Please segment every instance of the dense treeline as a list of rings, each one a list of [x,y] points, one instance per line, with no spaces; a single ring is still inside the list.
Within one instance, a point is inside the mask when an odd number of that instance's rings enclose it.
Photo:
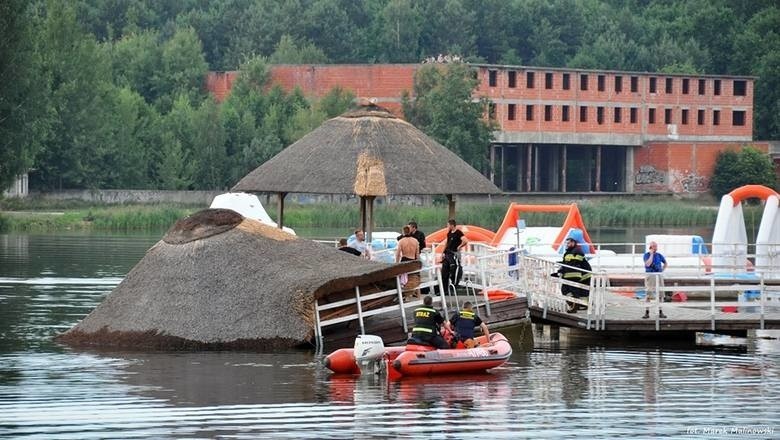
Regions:
[[[779,139],[780,131],[780,7],[775,0],[187,0],[169,1],[147,0],[0,0],[0,182],[4,187],[15,174],[33,168],[31,186],[38,188],[135,188],[208,189],[229,187],[241,176],[320,123],[344,110],[353,96],[336,89],[323,101],[311,102],[298,93],[265,88],[268,63],[333,63],[416,62],[438,53],[457,54],[473,62],[682,73],[756,75],[754,134],[757,139]],[[424,123],[438,105],[407,103],[406,110],[424,129],[475,165],[481,164],[472,141],[485,142],[484,128],[474,123],[466,135]],[[202,89],[207,70],[235,70],[245,73],[228,101],[218,106]]]

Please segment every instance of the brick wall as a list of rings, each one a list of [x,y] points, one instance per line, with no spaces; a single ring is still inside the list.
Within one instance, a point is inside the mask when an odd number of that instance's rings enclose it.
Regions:
[[[745,143],[713,143],[651,142],[635,151],[634,162],[634,187],[637,192],[671,191],[675,193],[686,193],[707,192],[718,155],[723,151],[741,149]],[[766,142],[751,142],[750,145],[764,152],[768,152],[770,145]]]

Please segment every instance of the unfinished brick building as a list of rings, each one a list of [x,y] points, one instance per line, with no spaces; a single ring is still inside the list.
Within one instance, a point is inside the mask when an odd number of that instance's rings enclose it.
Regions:
[[[485,115],[495,120],[498,130],[489,151],[491,180],[506,192],[661,192],[694,193],[707,191],[718,152],[750,144],[766,152],[770,146],[765,142],[752,142],[754,76],[680,75],[611,71],[472,64],[480,81],[474,97],[487,97],[491,103]],[[377,64],[373,65],[282,65],[271,68],[271,82],[290,90],[297,86],[308,96],[321,96],[337,85],[353,91],[356,96],[376,99],[376,103],[400,114],[402,91],[412,91],[414,75],[422,64]],[[212,72],[207,79],[207,88],[219,99],[225,99],[237,72]]]

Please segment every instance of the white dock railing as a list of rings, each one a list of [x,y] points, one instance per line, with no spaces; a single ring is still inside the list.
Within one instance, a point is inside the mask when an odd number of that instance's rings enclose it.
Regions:
[[[750,279],[744,279],[703,275],[691,276],[689,271],[665,271],[662,276],[675,280],[674,285],[655,285],[654,300],[647,303],[644,282],[645,273],[641,275],[641,286],[632,288],[610,286],[610,277],[637,277],[634,273],[608,273],[604,271],[592,272],[591,283],[587,286],[549,276],[561,265],[544,259],[522,255],[519,259],[523,283],[523,292],[528,296],[528,306],[542,309],[542,315],[545,319],[549,310],[564,313],[566,301],[587,306],[587,329],[605,330],[605,320],[610,312],[633,306],[632,310],[650,309],[653,313],[656,330],[660,330],[660,322],[673,322],[675,318],[660,319],[658,311],[662,308],[666,310],[686,310],[685,319],[701,319],[704,315],[710,322],[710,330],[717,330],[717,322],[723,319],[725,313],[738,312],[740,320],[755,321],[755,329],[764,329],[764,321],[768,315],[775,319],[780,319],[780,283],[768,284],[761,273]],[[589,290],[588,298],[578,299],[564,296],[559,292],[562,283]],[[670,297],[675,293],[683,293],[688,296],[707,296],[706,300],[702,299],[683,302],[671,302],[662,300],[666,296]],[[645,298],[633,297],[635,292],[644,292]],[[619,313],[612,317],[620,318]],[[630,292],[632,297],[625,296]]]

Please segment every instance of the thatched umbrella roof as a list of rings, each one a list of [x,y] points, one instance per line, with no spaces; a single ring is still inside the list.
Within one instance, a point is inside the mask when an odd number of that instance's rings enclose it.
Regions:
[[[497,194],[501,191],[481,174],[452,152],[412,125],[380,107],[372,105],[359,108],[329,120],[245,176],[233,187],[231,191],[288,193],[353,194],[373,201],[374,197],[393,195],[423,195],[488,194]]]
[[[106,299],[83,320],[58,338],[64,342],[79,345],[102,345],[150,348],[263,348],[299,345],[312,340],[314,323],[313,306],[315,298],[385,280],[394,280],[395,275],[418,269],[419,263],[391,265],[361,259],[326,245],[297,237],[229,210],[207,209],[177,222],[160,242],[155,244]]]

